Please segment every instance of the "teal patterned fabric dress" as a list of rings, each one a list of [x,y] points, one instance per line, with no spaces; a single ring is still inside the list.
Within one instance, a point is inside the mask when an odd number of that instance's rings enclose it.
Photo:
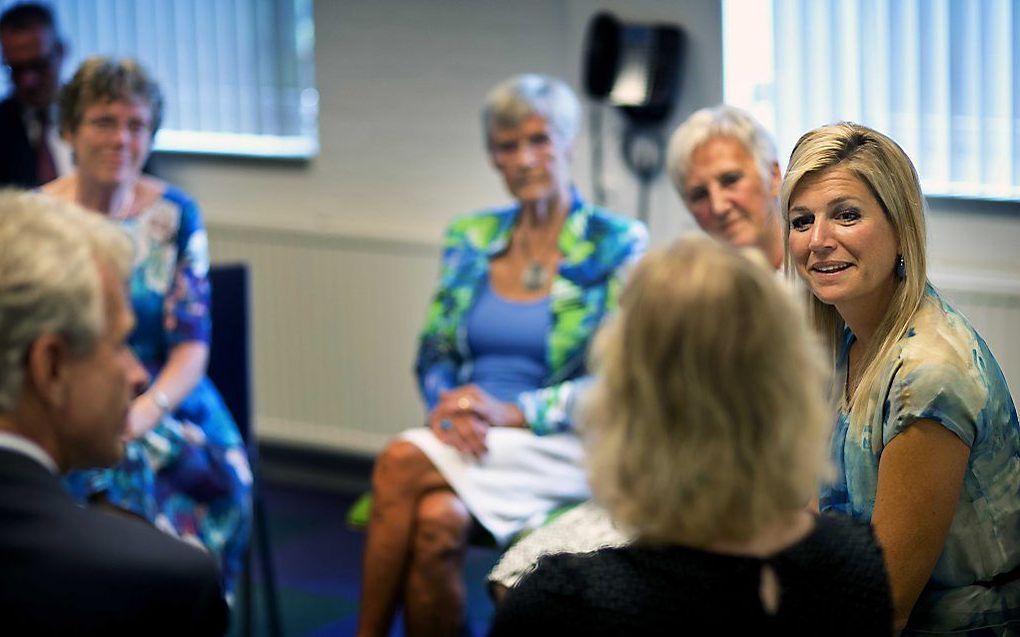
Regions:
[[[70,492],[82,503],[101,493],[110,503],[140,515],[163,530],[208,548],[220,558],[226,591],[229,597],[242,570],[251,524],[250,492],[252,479],[244,443],[220,395],[207,377],[203,377],[193,391],[153,429],[126,445],[123,462],[111,469],[73,472],[65,479]],[[186,342],[209,342],[210,332],[207,237],[197,204],[183,192],[170,186],[159,200],[134,216],[119,221],[136,242],[136,262],[129,286],[137,323],[129,344],[154,379],[174,346]]]
[[[647,230],[640,222],[615,215],[585,203],[575,194],[572,208],[559,237],[559,248],[564,257],[553,281],[551,296],[552,328],[547,342],[548,374],[537,390],[520,394],[517,402],[533,431],[539,435],[568,430],[571,426],[569,415],[578,392],[577,379],[585,374],[585,358],[589,341],[604,316],[616,306],[626,271],[644,252],[647,246]],[[419,346],[416,371],[426,408],[429,412],[438,401],[440,393],[468,382],[471,374],[472,356],[467,342],[464,318],[488,283],[489,260],[507,250],[518,212],[517,206],[463,216],[453,221],[445,236],[438,290],[429,307]]]
[[[933,420],[955,433],[971,450],[958,505],[943,550],[930,579],[914,608],[904,635],[950,634],[976,637],[1020,634],[1020,469],[1020,433],[1015,406],[1002,373],[989,348],[966,320],[929,287],[915,318],[893,352],[877,386],[882,390],[866,400],[868,412],[857,426],[852,425],[844,403],[839,409],[830,452],[837,467],[837,481],[821,489],[820,508],[870,520],[875,506],[879,464],[884,446],[911,424],[921,419]],[[838,388],[845,384],[847,353],[854,337],[848,330],[839,361]]]

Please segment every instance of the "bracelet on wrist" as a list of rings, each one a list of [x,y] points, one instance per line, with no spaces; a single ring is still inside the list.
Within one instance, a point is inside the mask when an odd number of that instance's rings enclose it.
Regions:
[[[150,397],[152,401],[164,415],[171,411],[169,400],[165,393],[156,389],[150,389],[147,393]]]

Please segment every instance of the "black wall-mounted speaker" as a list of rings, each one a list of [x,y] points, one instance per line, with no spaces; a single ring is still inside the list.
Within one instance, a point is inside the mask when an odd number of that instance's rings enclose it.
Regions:
[[[618,108],[633,122],[641,124],[656,124],[666,120],[679,96],[684,50],[684,35],[679,26],[666,24],[630,24],[623,22],[610,13],[602,12],[593,17],[587,30],[584,76],[585,90],[592,98],[607,101]]]

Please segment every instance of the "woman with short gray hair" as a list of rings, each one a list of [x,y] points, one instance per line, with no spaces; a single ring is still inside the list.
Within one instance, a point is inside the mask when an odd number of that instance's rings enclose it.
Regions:
[[[724,104],[701,109],[690,115],[671,137],[667,152],[668,171],[681,198],[699,226],[712,237],[734,246],[758,248],[776,269],[783,261],[782,224],[778,203],[781,173],[774,143],[771,136],[757,120],[744,110]]]
[[[697,223],[709,236],[729,245],[756,249],[772,268],[779,269],[783,260],[782,226],[778,200],[780,175],[774,144],[766,130],[746,111],[725,104],[695,111],[673,132],[668,151],[669,171],[677,191]],[[631,538],[614,525],[604,509],[591,501],[569,511],[516,544],[507,551],[488,576],[492,593],[497,600],[531,568],[542,554],[559,552],[588,552],[602,547],[626,544]]]
[[[453,635],[463,628],[465,598],[460,569],[469,534],[481,530],[502,546],[524,528],[560,505],[586,499],[589,493],[582,466],[582,450],[569,415],[585,366],[585,351],[601,319],[615,308],[622,278],[629,265],[642,254],[648,238],[643,225],[584,202],[572,184],[570,169],[580,110],[577,98],[562,80],[529,73],[503,81],[488,94],[481,117],[488,156],[515,201],[513,205],[457,217],[446,232],[438,289],[429,307],[419,344],[416,368],[428,426],[407,431],[382,450],[373,473],[373,509],[365,548],[359,636],[385,635],[401,601],[408,635]]]
[[[536,115],[544,118],[561,142],[568,147],[573,145],[580,126],[581,110],[580,104],[574,92],[563,82],[555,78],[537,74],[524,74],[509,78],[492,89],[486,97],[482,114],[483,133],[488,145],[492,143],[491,133],[496,130],[516,128],[526,119]]]

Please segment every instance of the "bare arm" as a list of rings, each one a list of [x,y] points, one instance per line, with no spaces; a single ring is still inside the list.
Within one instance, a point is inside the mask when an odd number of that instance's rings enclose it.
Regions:
[[[166,362],[151,385],[150,389],[156,389],[163,392],[169,400],[171,408],[175,408],[197,385],[205,373],[207,365],[209,352],[208,344],[200,341],[188,341],[175,346],[170,352]]]
[[[170,352],[167,360],[147,391],[137,397],[132,405],[129,417],[129,438],[134,438],[141,435],[156,425],[163,413],[155,398],[157,392],[162,393],[167,400],[168,407],[172,410],[193,390],[205,373],[208,360],[209,348],[206,343],[199,341],[187,341],[174,347]]]
[[[883,451],[879,465],[876,500],[872,521],[878,541],[883,548],[893,596],[895,628],[899,630],[903,628],[920,593],[928,581],[940,555],[956,509],[970,452],[968,446],[949,430],[934,421],[918,420],[892,439]]]

